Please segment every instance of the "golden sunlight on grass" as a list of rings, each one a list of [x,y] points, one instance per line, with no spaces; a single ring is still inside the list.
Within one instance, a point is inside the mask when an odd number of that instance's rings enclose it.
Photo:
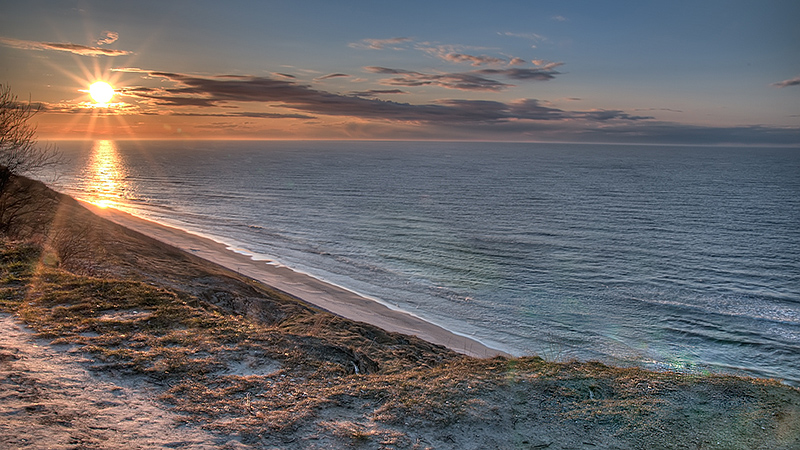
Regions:
[[[98,104],[108,104],[114,95],[115,94],[114,90],[111,85],[106,82],[102,81],[98,81],[90,85],[89,90],[90,95],[94,101]]]

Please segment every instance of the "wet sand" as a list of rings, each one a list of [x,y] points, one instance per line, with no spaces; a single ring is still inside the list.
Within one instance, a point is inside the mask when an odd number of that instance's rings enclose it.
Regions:
[[[118,224],[264,283],[318,307],[348,319],[369,323],[389,331],[412,335],[433,343],[445,346],[455,351],[472,356],[487,357],[506,354],[467,337],[461,336],[434,324],[402,311],[394,310],[376,301],[364,297],[350,291],[288,268],[271,264],[267,261],[257,261],[248,256],[229,250],[224,244],[175,228],[144,219],[113,208],[100,208],[92,204],[82,203],[91,211]]]

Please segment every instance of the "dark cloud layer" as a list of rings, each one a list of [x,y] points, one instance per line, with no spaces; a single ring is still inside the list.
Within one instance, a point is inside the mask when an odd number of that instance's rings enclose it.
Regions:
[[[381,81],[382,84],[394,86],[405,86],[410,87],[431,86],[470,91],[499,91],[512,85],[495,80],[477,75],[472,73],[461,73],[427,74],[419,72],[381,67],[369,66],[364,69],[370,72],[380,74],[397,75],[397,77],[389,78]]]
[[[525,68],[482,69],[463,73],[446,73],[428,74],[409,70],[370,66],[363,68],[368,72],[398,76],[382,80],[381,83],[386,85],[416,87],[421,86],[431,86],[470,91],[500,91],[514,85],[504,83],[484,75],[500,76],[519,81],[545,81],[553,79],[560,73],[552,69],[563,64],[561,63],[552,63],[543,67]]]
[[[127,88],[121,91],[126,95],[152,100],[161,105],[212,107],[228,102],[265,102],[316,114],[370,118],[404,121],[455,122],[462,121],[487,123],[512,120],[544,120],[583,119],[595,121],[624,120],[629,121],[648,119],[648,117],[632,116],[620,111],[592,111],[584,112],[566,111],[541,105],[538,100],[528,99],[507,103],[484,100],[441,100],[432,104],[418,105],[336,94],[315,89],[292,81],[260,77],[234,76],[200,77],[169,72],[141,71],[153,77],[166,78],[176,83],[176,87],[160,89],[142,88]],[[409,73],[393,69],[374,68],[382,73]],[[373,91],[373,93],[403,93],[399,90]],[[138,68],[123,70],[138,72]]]
[[[483,69],[476,71],[481,74],[492,75],[500,75],[517,80],[533,80],[546,81],[554,78],[559,72],[553,70],[548,68],[509,68],[507,69]]]
[[[228,113],[172,113],[169,115],[180,116],[203,117],[237,117],[278,119],[286,118],[297,119],[313,119],[316,117],[299,114],[285,114],[277,113],[255,112],[230,112]]]
[[[350,77],[350,75],[342,73],[334,73],[326,75],[316,78],[316,80],[325,80],[334,78],[349,77]]]
[[[373,89],[375,90],[359,91],[355,91],[350,93],[350,95],[361,97],[373,97],[377,95],[386,94],[407,94],[408,92],[398,89]]]
[[[156,90],[148,88],[130,88],[124,90],[124,94],[175,106],[191,105],[197,107],[225,106],[228,102],[254,102],[292,109],[299,112],[296,118],[310,118],[305,114],[313,114],[422,124],[451,133],[462,131],[465,136],[474,133],[506,139],[513,136],[530,138],[548,136],[559,139],[588,141],[683,143],[800,144],[800,130],[796,128],[744,127],[707,127],[655,121],[650,116],[637,116],[618,110],[569,111],[544,105],[536,99],[524,99],[506,103],[496,101],[447,99],[428,104],[411,104],[326,92],[294,81],[250,76],[200,77],[176,73],[124,69],[170,80],[175,86]],[[270,113],[226,113],[222,116],[271,117]],[[295,117],[283,113],[280,117]]]

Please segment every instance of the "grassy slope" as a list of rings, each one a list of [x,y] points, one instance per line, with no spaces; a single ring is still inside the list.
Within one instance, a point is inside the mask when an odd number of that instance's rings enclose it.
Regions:
[[[354,446],[362,448],[579,448],[592,445],[596,448],[800,448],[800,391],[774,382],[723,376],[703,376],[614,368],[595,363],[550,363],[536,357],[482,360],[466,357],[426,342],[334,316],[208,262],[93,216],[70,198],[54,194],[38,184],[18,179],[33,196],[27,221],[38,226],[22,227],[27,239],[3,238],[0,258],[0,309],[16,313],[44,337],[78,346],[91,355],[95,369],[118,376],[145,379],[157,384],[161,400],[192,422],[258,447],[305,448]]]

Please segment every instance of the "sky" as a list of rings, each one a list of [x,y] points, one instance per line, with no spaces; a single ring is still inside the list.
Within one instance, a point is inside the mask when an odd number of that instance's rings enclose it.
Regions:
[[[0,17],[0,79],[21,99],[43,107],[35,119],[40,139],[84,138],[89,139],[170,138],[197,139],[351,139],[600,142],[666,144],[800,145],[800,2],[796,0],[590,1],[302,1],[148,1],[64,1],[12,0],[3,2]],[[107,104],[93,100],[88,87],[97,80],[111,84],[115,94]]]

